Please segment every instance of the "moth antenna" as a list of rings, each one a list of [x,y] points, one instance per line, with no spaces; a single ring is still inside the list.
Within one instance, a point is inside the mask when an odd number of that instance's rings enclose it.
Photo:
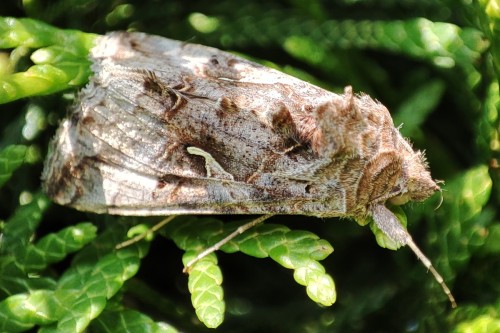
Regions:
[[[444,292],[447,296],[451,304],[451,308],[456,308],[457,304],[455,299],[450,290],[444,281],[442,277],[434,267],[431,262],[423,253],[414,242],[411,238],[407,242],[407,244],[417,257],[423,264],[432,274],[441,287]]]
[[[440,186],[438,188],[438,189],[440,193],[440,200],[437,206],[434,210],[435,210],[439,209],[442,204],[444,200],[443,191],[446,191]],[[444,180],[435,180],[436,185],[444,185]]]
[[[138,235],[134,237],[115,246],[115,249],[118,250],[129,246],[139,241],[152,234],[160,229],[165,225],[171,221],[177,216],[173,215],[166,218],[162,220],[156,224],[151,228],[145,232]]]
[[[440,200],[437,206],[434,210],[435,210],[439,209],[442,204],[444,200],[443,193],[443,189],[441,188],[439,188],[440,196]]]
[[[189,43],[193,43],[196,39],[196,36],[192,36],[187,39],[183,41],[181,41],[183,47],[184,46],[185,46],[189,44]]]
[[[441,275],[439,274],[430,261],[417,246],[408,232],[401,224],[395,215],[383,205],[379,204],[371,208],[372,216],[374,222],[383,233],[391,239],[401,245],[408,245],[417,257],[432,274],[441,287],[444,292],[447,296],[451,304],[451,308],[456,308],[457,304],[451,292]]]
[[[182,272],[189,274],[195,264],[202,259],[208,255],[218,250],[223,246],[233,239],[237,236],[254,227],[262,223],[274,215],[263,215],[258,218],[251,221],[239,227],[233,232],[221,240],[201,252],[193,259],[186,264]]]

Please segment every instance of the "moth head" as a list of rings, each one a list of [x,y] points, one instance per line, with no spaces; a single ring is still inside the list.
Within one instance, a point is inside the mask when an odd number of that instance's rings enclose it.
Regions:
[[[403,204],[411,200],[414,201],[423,201],[440,189],[435,180],[433,180],[427,167],[427,163],[422,152],[412,152],[412,153],[408,155],[403,164],[403,174],[400,194],[389,199],[392,204],[399,205]]]

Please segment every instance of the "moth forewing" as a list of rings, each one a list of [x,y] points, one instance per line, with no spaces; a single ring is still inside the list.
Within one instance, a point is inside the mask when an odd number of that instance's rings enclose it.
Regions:
[[[55,202],[85,211],[125,215],[236,214],[300,214],[321,217],[341,216],[363,219],[370,215],[389,237],[407,244],[409,235],[394,218],[386,218],[385,201],[424,200],[438,189],[418,152],[414,152],[393,124],[390,114],[384,106],[366,95],[355,95],[348,86],[342,94],[335,94],[285,74],[213,48],[171,40],[141,33],[117,32],[98,38],[90,56],[94,73],[87,87],[83,89],[70,117],[63,122],[52,143],[42,176],[44,190]]]

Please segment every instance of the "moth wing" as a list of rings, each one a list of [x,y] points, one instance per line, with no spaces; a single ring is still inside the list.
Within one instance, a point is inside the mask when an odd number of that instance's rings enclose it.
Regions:
[[[71,117],[63,122],[52,144],[42,177],[46,192],[58,203],[87,211],[128,215],[152,215],[197,213],[201,214],[222,213],[254,214],[273,213],[337,216],[345,214],[345,194],[338,182],[320,183],[313,179],[288,178],[289,170],[297,170],[316,163],[313,154],[306,149],[292,155],[284,153],[295,143],[287,136],[273,128],[273,119],[269,122],[267,112],[289,119],[289,109],[298,107],[290,98],[291,94],[303,93],[306,99],[325,95],[321,89],[218,50],[197,45],[187,45],[159,37],[140,34],[116,34],[102,39],[93,51],[94,77],[83,91]]]

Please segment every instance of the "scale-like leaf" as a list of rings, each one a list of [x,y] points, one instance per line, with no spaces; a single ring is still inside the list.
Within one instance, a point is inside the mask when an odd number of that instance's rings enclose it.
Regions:
[[[327,257],[333,250],[330,244],[312,233],[305,231],[292,231],[285,226],[265,223],[251,229],[235,238],[220,249],[225,252],[232,253],[238,251],[260,258],[270,257],[284,267],[295,270],[298,277],[302,277],[297,282],[306,286],[308,295],[315,301],[323,305],[330,305],[335,302],[336,294],[333,279],[325,271],[318,261]],[[222,313],[217,311],[223,311],[220,269],[217,265],[216,257],[211,255],[198,262],[190,269],[190,291],[197,290],[196,296],[192,293],[193,305],[198,309],[204,309],[197,312],[199,319],[206,323],[207,320],[213,320],[218,325],[222,319]],[[224,224],[212,218],[201,219],[185,218],[171,224],[166,232],[176,243],[179,247],[187,251],[183,260],[186,265],[195,255],[234,231],[242,224],[241,222]]]
[[[214,252],[195,263],[192,267],[189,273],[188,288],[191,295],[191,301],[198,317],[208,328],[216,328],[223,322],[225,310],[225,303],[223,297],[223,290],[221,286],[222,282],[222,273],[217,263],[217,259]],[[183,257],[183,262],[187,263],[195,257],[196,253],[189,251]]]
[[[25,270],[30,271],[38,271],[44,269],[48,265],[52,263],[57,262],[63,259],[70,253],[80,250],[82,247],[95,238],[96,231],[96,227],[90,223],[82,223],[77,225],[66,228],[56,233],[49,234],[43,238],[35,245],[27,244],[25,254],[20,258],[18,258],[19,264],[23,265]]]
[[[11,177],[13,172],[19,168],[23,164],[27,151],[27,147],[23,145],[12,145],[5,148],[0,151],[0,189]]]
[[[34,194],[30,203],[22,206],[18,206],[13,215],[8,218],[3,231],[4,235],[0,249],[0,253],[15,253],[17,250],[24,251],[24,248],[30,241],[43,216],[43,212],[47,209],[50,203],[47,197],[40,193]]]
[[[129,310],[125,309],[120,311],[105,311],[91,324],[92,332],[99,333],[117,333],[115,332],[128,333],[176,333],[180,332],[170,325],[163,323],[157,323],[147,316],[137,311]]]
[[[39,21],[28,19],[0,18],[0,49],[22,47],[39,48],[31,56],[34,65],[24,72],[1,75],[0,80],[0,104],[31,96],[44,95],[53,93],[86,83],[91,73],[90,68],[90,62],[87,57],[96,35],[73,30],[58,29]]]
[[[59,320],[57,324],[57,330],[61,332],[80,332],[84,331],[91,321],[101,313],[106,305],[108,300],[122,287],[123,283],[134,275],[137,271],[139,267],[140,254],[137,247],[130,247],[108,254],[96,262],[90,267],[86,267],[82,270],[78,269],[72,270],[73,276],[65,276],[65,283],[59,287],[59,293],[65,292],[73,299],[65,312]]]

